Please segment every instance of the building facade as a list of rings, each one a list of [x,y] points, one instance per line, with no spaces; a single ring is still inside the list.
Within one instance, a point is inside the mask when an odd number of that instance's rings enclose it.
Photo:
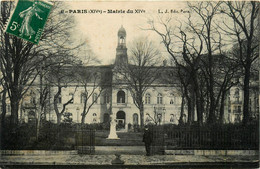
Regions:
[[[117,71],[117,66],[125,64],[128,64],[127,48],[126,41],[126,32],[122,26],[118,32],[118,44],[116,50],[115,64],[111,65],[89,67],[85,68],[94,71],[98,70],[101,75],[101,78],[105,77],[106,79],[107,86],[102,92],[98,86],[96,89],[94,82],[89,80],[87,92],[93,92],[89,98],[87,104],[90,108],[85,119],[85,123],[106,123],[110,121],[110,116],[112,113],[115,117],[118,125],[123,129],[127,129],[129,125],[140,125],[140,115],[139,110],[134,103],[130,92],[125,83],[118,83],[118,79],[115,78]],[[144,123],[146,124],[155,122],[159,124],[178,124],[180,116],[182,97],[176,86],[169,84],[155,83],[147,90],[144,96]],[[58,99],[58,108],[61,110],[64,104],[73,97],[73,101],[65,107],[65,113],[70,113],[70,117],[74,123],[80,123],[84,106],[85,94],[85,88],[77,82],[73,81],[63,88]],[[38,92],[39,90],[39,81],[38,79],[21,102],[19,117],[23,122],[30,122],[39,117],[39,103],[40,97]],[[226,123],[233,123],[242,121],[243,95],[242,87],[238,86],[231,89],[226,100],[224,118]],[[49,93],[48,98],[46,101],[44,110],[44,118],[49,121],[57,122],[57,116],[54,109],[54,96],[57,91],[57,87],[52,85],[44,84]],[[254,116],[258,115],[259,108],[258,91],[257,87],[252,87],[252,90],[250,98],[250,110]],[[184,106],[184,112],[183,121],[187,122],[187,108]],[[10,105],[7,104],[7,113],[10,112]],[[257,84],[252,84],[252,86],[256,86]]]

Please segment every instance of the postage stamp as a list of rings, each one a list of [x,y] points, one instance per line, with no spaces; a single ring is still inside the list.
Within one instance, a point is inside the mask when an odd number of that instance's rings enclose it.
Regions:
[[[52,3],[42,0],[34,0],[36,1],[30,0],[18,0],[16,7],[6,27],[6,32],[7,32],[14,35],[31,42],[37,45],[39,41],[49,14],[53,5]]]

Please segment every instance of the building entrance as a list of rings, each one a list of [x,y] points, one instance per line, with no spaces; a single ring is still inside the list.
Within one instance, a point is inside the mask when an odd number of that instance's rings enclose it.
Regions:
[[[120,129],[124,129],[125,127],[125,112],[123,111],[118,111],[116,115],[117,128]]]

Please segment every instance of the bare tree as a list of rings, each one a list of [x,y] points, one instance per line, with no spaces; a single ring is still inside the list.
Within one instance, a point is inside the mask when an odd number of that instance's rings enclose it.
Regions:
[[[259,32],[257,31],[259,28],[258,18],[259,14],[259,3],[255,1],[249,1],[251,2],[243,1],[238,2],[225,2],[222,7],[221,12],[227,15],[233,21],[232,25],[228,24],[223,21],[224,25],[222,31],[233,39],[235,39],[238,45],[237,52],[238,59],[242,65],[244,70],[244,81],[243,88],[244,92],[243,113],[243,124],[246,125],[249,121],[250,117],[249,110],[249,98],[250,92],[249,88],[252,63],[258,58],[259,52]]]
[[[55,112],[57,117],[57,124],[61,124],[61,118],[64,113],[66,109],[66,106],[72,103],[74,99],[74,95],[77,89],[77,85],[75,85],[74,93],[72,95],[70,99],[66,101],[62,101],[61,99],[62,93],[62,89],[68,86],[68,84],[77,84],[77,80],[74,76],[74,70],[76,70],[76,65],[73,57],[68,58],[68,56],[61,56],[59,62],[59,64],[55,64],[57,65],[51,67],[51,72],[47,75],[48,77],[47,78],[49,82],[54,89],[57,88],[57,90],[55,94],[54,95],[53,103]],[[59,107],[60,104],[62,104],[61,109],[60,111]]]
[[[81,94],[81,102],[84,104],[82,112],[81,124],[83,125],[85,122],[86,117],[89,111],[94,104],[97,103],[98,98],[99,98],[103,91],[107,87],[105,83],[108,83],[110,80],[106,78],[110,78],[103,75],[104,72],[97,67],[98,68],[93,67],[89,66],[91,67],[79,67],[76,73],[77,79],[78,82],[80,87],[83,87],[83,91]]]
[[[221,119],[223,118],[224,104],[225,96],[228,90],[235,84],[233,81],[238,65],[228,56],[223,53],[222,49],[224,45],[222,35],[213,19],[220,14],[219,9],[222,2],[193,2],[188,4],[188,6],[192,12],[187,19],[187,21],[181,22],[178,28],[172,26],[172,18],[168,17],[165,19],[160,17],[157,22],[153,20],[149,21],[150,26],[149,30],[156,32],[160,36],[167,51],[173,59],[177,69],[178,69],[177,74],[180,82],[183,88],[183,93],[187,101],[188,111],[188,122],[191,123],[194,119],[194,110],[196,106],[197,118],[197,122],[201,125],[205,116],[207,117],[207,121],[211,124],[217,121],[218,107],[220,105],[221,112],[219,115]]]
[[[133,98],[133,101],[136,106],[139,110],[140,114],[141,126],[142,128],[144,125],[144,95],[146,91],[159,76],[159,67],[157,66],[160,53],[155,47],[153,43],[146,38],[139,38],[134,41],[132,46],[130,49],[130,54],[129,63],[131,64],[121,66],[117,68],[117,74],[122,75],[122,79],[127,85],[128,90],[130,91]]]
[[[7,91],[8,95],[10,99],[11,107],[11,128],[15,128],[18,123],[18,112],[21,99],[28,90],[33,83],[40,72],[40,70],[46,70],[48,66],[52,65],[56,62],[50,62],[51,60],[55,61],[54,57],[70,51],[73,47],[67,47],[70,46],[65,44],[71,43],[67,40],[69,33],[69,31],[72,25],[70,21],[72,20],[67,17],[61,18],[58,21],[57,19],[59,8],[63,3],[55,3],[53,9],[46,26],[41,39],[40,45],[35,45],[29,42],[27,42],[12,35],[8,34],[4,32],[4,26],[9,16],[13,6],[12,2],[5,1],[1,3],[0,30],[0,39],[1,37],[0,50],[1,53],[0,58],[0,67],[1,71],[4,81],[4,87]],[[41,63],[49,63],[43,65]]]
[[[179,28],[179,32],[177,35],[171,25],[172,18],[167,18],[164,22],[163,18],[159,18],[159,25],[157,28],[155,21],[149,21],[150,26],[149,30],[155,31],[161,38],[163,43],[166,48],[167,52],[169,53],[173,60],[176,66],[178,78],[180,83],[183,88],[183,93],[186,97],[188,109],[188,123],[192,123],[194,121],[195,107],[195,99],[197,95],[197,103],[199,103],[198,86],[199,86],[198,81],[197,75],[199,67],[200,58],[202,54],[203,45],[203,41],[202,37],[198,31],[194,28],[190,21],[189,23],[190,29],[188,30],[194,32],[194,35],[191,35],[191,38],[187,38],[187,35],[181,27]],[[201,123],[202,118],[199,118],[201,114],[200,107],[201,106],[197,106],[198,115],[198,119]],[[195,40],[199,44],[198,46],[194,46]],[[160,26],[164,27],[162,29],[158,28]]]

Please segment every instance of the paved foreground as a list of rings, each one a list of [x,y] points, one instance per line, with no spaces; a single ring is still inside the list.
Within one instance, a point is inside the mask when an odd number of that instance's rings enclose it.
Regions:
[[[138,166],[146,166],[153,167],[157,168],[165,166],[179,166],[183,167],[187,166],[190,167],[207,166],[229,167],[239,167],[258,168],[259,161],[258,156],[209,156],[187,155],[156,155],[152,156],[136,155],[121,155],[121,159],[125,163],[120,167],[135,168]],[[117,157],[114,155],[72,155],[69,154],[65,155],[2,155],[0,158],[0,166],[4,167],[13,166],[25,166],[29,165],[40,166],[49,165],[54,166],[63,166],[62,169],[69,165],[80,166],[112,166],[111,162]]]

